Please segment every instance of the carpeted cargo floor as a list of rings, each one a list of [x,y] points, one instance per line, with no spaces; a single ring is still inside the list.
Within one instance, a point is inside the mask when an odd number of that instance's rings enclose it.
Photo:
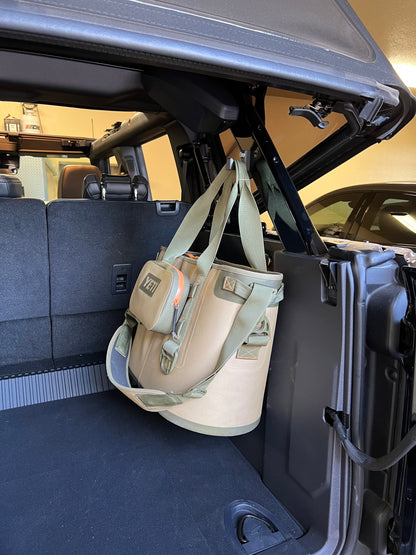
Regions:
[[[167,422],[158,415],[143,412],[116,390],[7,410],[0,412],[1,477],[0,498],[0,553],[10,555],[112,554],[169,555],[176,554],[215,555],[239,553],[224,526],[224,509],[235,499],[251,500],[268,508],[285,526],[285,512],[262,483],[258,475],[229,439],[208,437],[183,430]]]

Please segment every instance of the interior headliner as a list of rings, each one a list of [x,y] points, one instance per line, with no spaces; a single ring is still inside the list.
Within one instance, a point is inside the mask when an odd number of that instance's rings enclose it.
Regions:
[[[129,111],[156,111],[160,109],[159,105],[147,95],[143,88],[142,81],[142,73],[140,69],[121,68],[116,66],[21,52],[0,51],[0,88],[2,100],[70,106],[84,108]]]

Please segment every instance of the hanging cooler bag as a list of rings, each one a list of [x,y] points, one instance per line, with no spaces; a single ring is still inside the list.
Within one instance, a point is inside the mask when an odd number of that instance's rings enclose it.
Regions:
[[[246,433],[255,428],[260,419],[279,302],[283,296],[282,273],[267,272],[262,231],[258,210],[250,189],[250,181],[244,163],[237,161],[236,172],[223,168],[206,192],[194,203],[178,229],[168,248],[159,254],[158,260],[147,262],[138,276],[123,325],[114,334],[107,352],[107,373],[111,382],[144,410],[159,412],[165,418],[182,427],[205,434],[230,436]],[[239,194],[239,222],[242,245],[251,267],[236,265],[215,259],[227,220]],[[188,252],[207,219],[211,205],[222,188],[222,193],[215,207],[208,246],[199,256]]]

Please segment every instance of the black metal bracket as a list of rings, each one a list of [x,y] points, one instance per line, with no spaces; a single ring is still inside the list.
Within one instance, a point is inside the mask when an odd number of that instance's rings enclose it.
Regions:
[[[325,407],[324,414],[324,419],[327,424],[333,427],[335,419],[335,416],[337,416],[346,430],[350,429],[350,415],[342,411],[337,411],[329,407]]]
[[[314,99],[312,103],[302,107],[298,106],[290,106],[289,111],[289,115],[294,116],[299,116],[303,117],[309,121],[312,125],[321,129],[325,129],[329,124],[329,122],[323,120],[331,113],[333,106],[333,102],[324,101],[319,99]]]
[[[405,353],[405,357],[410,356],[413,364],[413,354],[415,349],[416,339],[416,267],[404,266],[401,269],[404,283],[408,298],[408,306],[406,315],[401,325],[401,331],[400,352]]]
[[[337,306],[337,263],[325,259],[320,263],[320,268],[323,280],[322,301],[333,306]]]
[[[277,214],[274,222],[276,229],[285,248],[291,252],[304,252],[315,255],[327,255],[327,249],[312,223],[309,217],[290,176],[267,131],[264,123],[253,105],[251,96],[247,95],[245,103],[240,112],[258,148],[259,158],[263,158],[267,163],[275,181],[294,219],[293,227],[284,224]]]

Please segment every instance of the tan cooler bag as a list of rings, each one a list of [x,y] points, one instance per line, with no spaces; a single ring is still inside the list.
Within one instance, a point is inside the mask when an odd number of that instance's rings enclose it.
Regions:
[[[283,297],[282,274],[266,270],[264,246],[259,214],[250,189],[250,181],[244,164],[236,161],[236,171],[223,169],[205,193],[194,203],[168,247],[159,256],[158,260],[147,262],[140,273],[132,294],[124,323],[114,334],[107,352],[107,373],[111,382],[144,410],[159,412],[165,418],[182,427],[205,434],[230,436],[246,433],[255,428],[260,418],[277,316],[278,304]],[[228,217],[238,195],[240,232],[243,248],[251,267],[230,264],[215,259]],[[216,205],[208,246],[200,256],[187,252],[207,219],[211,205],[222,188],[222,193]]]

